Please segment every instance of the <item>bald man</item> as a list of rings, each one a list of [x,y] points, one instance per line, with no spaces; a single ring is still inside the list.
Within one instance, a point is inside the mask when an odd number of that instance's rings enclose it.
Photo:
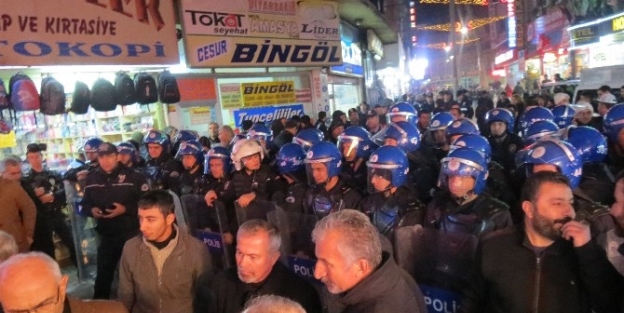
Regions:
[[[94,313],[98,312],[119,313],[128,313],[121,303],[110,301],[87,301],[68,299],[66,295],[68,276],[62,275],[58,263],[45,254],[37,252],[15,255],[0,265],[0,302],[5,312],[39,312],[62,313],[68,312],[75,313]]]

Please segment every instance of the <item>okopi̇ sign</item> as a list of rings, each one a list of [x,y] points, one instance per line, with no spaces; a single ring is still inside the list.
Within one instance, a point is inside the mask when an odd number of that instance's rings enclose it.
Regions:
[[[175,64],[179,62],[173,5],[171,1],[121,0],[58,0],[52,1],[22,0],[17,3],[11,0],[0,0],[0,4],[5,9],[0,16],[0,29],[3,33],[3,37],[0,41],[0,65],[23,65],[27,66],[42,65],[113,64],[130,64],[134,65],[153,64]]]

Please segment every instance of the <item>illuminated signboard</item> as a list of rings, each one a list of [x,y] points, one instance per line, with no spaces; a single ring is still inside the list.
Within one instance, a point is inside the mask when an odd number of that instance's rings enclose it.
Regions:
[[[517,35],[516,30],[517,32],[516,24],[515,7],[514,0],[507,0],[506,3],[507,3],[507,7],[508,25],[507,24],[508,32],[508,47],[511,48],[515,48],[517,45]]]
[[[514,58],[514,51],[513,49],[505,52],[496,56],[495,59],[495,64],[497,65],[505,62],[510,60]]]

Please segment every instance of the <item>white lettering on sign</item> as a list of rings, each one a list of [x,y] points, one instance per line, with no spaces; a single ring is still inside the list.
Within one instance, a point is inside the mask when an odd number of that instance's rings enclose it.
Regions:
[[[313,277],[314,277],[313,273],[313,269],[295,264],[294,266],[294,270],[295,274],[298,274],[302,276]]]
[[[516,35],[517,37],[516,28],[516,22],[515,9],[514,0],[509,0],[507,1],[508,31],[508,47],[511,48],[515,48],[517,44],[517,40]]]
[[[495,64],[497,65],[501,63],[505,62],[512,59],[514,55],[514,50],[508,50],[506,52],[496,56],[495,59]]]
[[[383,44],[381,41],[373,31],[369,29],[367,32],[368,46],[368,50],[380,56],[381,57],[383,57]]]
[[[454,300],[450,304],[448,301],[444,301],[440,299],[432,298],[428,296],[423,297],[427,306],[427,307],[433,308],[434,312],[451,313],[456,313],[459,306]]]
[[[318,45],[313,46],[308,44],[295,45],[289,44],[271,44],[271,40],[265,40],[263,45],[248,43],[237,43],[235,50],[231,59],[231,63],[283,63],[287,62],[294,63],[310,63],[314,64],[321,63],[335,63],[341,61],[341,52],[338,46],[328,46],[328,42],[318,42]]]
[[[250,120],[254,122],[254,123],[270,121],[283,118],[291,118],[292,116],[299,115],[299,116],[303,115],[303,109],[293,109],[289,108],[287,109],[278,109],[271,113],[253,114],[249,114],[246,112],[241,112],[239,116],[241,121],[246,120]]]
[[[296,15],[296,1],[269,0],[248,0],[248,6],[250,12],[270,14],[285,15]]]

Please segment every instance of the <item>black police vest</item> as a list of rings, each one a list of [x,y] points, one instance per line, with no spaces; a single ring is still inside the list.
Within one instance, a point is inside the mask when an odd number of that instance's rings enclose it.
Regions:
[[[268,199],[268,184],[271,177],[271,172],[269,166],[263,163],[258,170],[249,175],[247,173],[244,169],[236,172],[233,176],[232,181],[236,195],[236,197],[253,192],[256,192],[256,199],[260,199],[264,200]]]

